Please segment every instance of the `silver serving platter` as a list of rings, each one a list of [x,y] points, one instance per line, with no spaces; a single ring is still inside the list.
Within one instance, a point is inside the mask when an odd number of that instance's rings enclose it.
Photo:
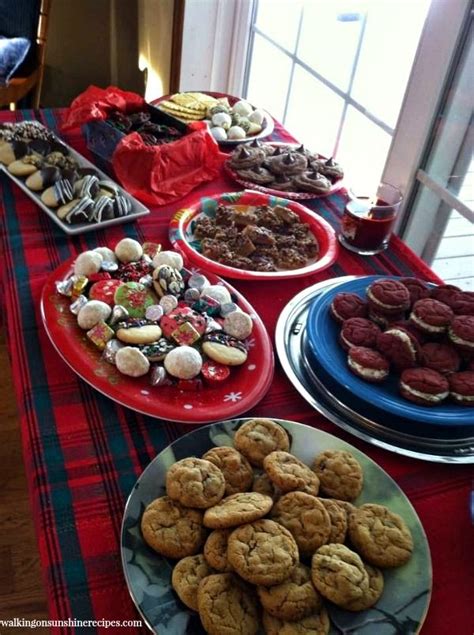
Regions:
[[[275,335],[276,351],[285,373],[296,389],[307,402],[330,421],[348,432],[369,443],[402,455],[433,462],[466,464],[474,462],[474,438],[442,439],[405,434],[386,426],[381,422],[369,419],[352,409],[332,394],[312,370],[305,356],[305,326],[310,305],[321,292],[340,283],[354,280],[357,276],[347,276],[324,281],[309,287],[298,294],[285,306],[278,319]]]
[[[40,197],[41,193],[34,192],[27,187],[24,180],[12,174],[8,171],[7,166],[0,164],[0,170],[4,173],[20,187],[28,196],[32,200],[68,235],[78,235],[88,232],[106,228],[111,226],[133,221],[140,217],[150,213],[149,209],[131,195],[105,173],[70,146],[62,139],[57,137],[58,141],[62,143],[68,149],[70,156],[76,160],[81,168],[93,168],[97,173],[100,180],[105,180],[114,183],[122,195],[130,201],[132,208],[128,215],[99,222],[84,223],[80,223],[72,225],[64,222],[57,216],[55,209],[50,208],[43,203]]]

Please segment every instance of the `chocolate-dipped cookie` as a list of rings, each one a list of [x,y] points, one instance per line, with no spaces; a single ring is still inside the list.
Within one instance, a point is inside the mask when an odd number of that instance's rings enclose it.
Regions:
[[[87,196],[93,198],[96,196],[100,189],[99,184],[99,180],[96,176],[92,175],[86,175],[77,181],[74,186],[74,193],[80,198]]]
[[[110,220],[114,218],[114,203],[110,197],[106,196],[101,196],[95,199],[94,204],[93,219],[97,222],[105,221],[106,220]]]
[[[28,188],[34,191],[41,191],[49,187],[59,180],[61,179],[61,172],[56,166],[47,166],[47,165],[37,170],[28,177],[25,183]]]
[[[64,205],[73,199],[73,189],[69,181],[63,179],[58,181],[52,186],[48,188],[42,193],[41,198],[42,202],[49,207],[55,208],[61,205]]]
[[[0,140],[0,163],[7,165],[7,166],[16,160],[20,159],[29,153],[29,147],[27,143],[23,141],[19,141],[15,140],[11,141]]]
[[[15,160],[8,165],[8,171],[15,176],[23,177],[28,176],[34,173],[38,170],[41,165],[42,161],[38,156],[32,155],[25,155],[23,158]]]
[[[92,212],[94,203],[90,197],[84,197],[81,199],[74,199],[68,203],[60,207],[57,212],[58,218],[70,224],[75,224],[89,222],[92,220]]]

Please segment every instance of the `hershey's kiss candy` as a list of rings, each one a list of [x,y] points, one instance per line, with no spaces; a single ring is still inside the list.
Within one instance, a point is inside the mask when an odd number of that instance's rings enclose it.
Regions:
[[[78,315],[79,312],[84,305],[88,303],[88,298],[82,294],[77,297],[75,301],[71,303],[69,308],[71,313],[75,314],[73,315]]]
[[[147,287],[151,288],[153,285],[153,279],[151,274],[146,274],[148,275],[143,276],[139,279],[139,283],[142,284]]]
[[[154,304],[154,305],[149,306],[146,308],[145,315],[146,319],[149,320],[157,322],[160,320],[164,313],[164,310],[162,306]]]
[[[169,313],[174,310],[177,306],[178,305],[178,301],[176,297],[171,295],[163,295],[160,300],[159,303],[163,310],[165,314]]]
[[[124,347],[124,344],[117,339],[110,339],[106,344],[102,354],[102,358],[107,362],[111,364],[115,364],[115,358],[118,351],[119,350]]]
[[[190,289],[191,288],[195,288],[199,290],[203,290],[202,289],[210,284],[208,280],[204,275],[200,274],[194,274],[192,275],[191,275],[187,282]]]
[[[150,382],[152,386],[156,386],[171,385],[172,382],[167,373],[164,367],[159,365],[153,366],[150,373]]]
[[[224,330],[221,324],[212,318],[208,317],[206,327],[205,333],[207,334],[212,332]]]
[[[116,262],[111,261],[107,260],[103,260],[101,264],[101,269],[104,271],[109,272],[113,272],[117,271],[118,267],[118,263]]]
[[[184,296],[185,303],[186,302],[192,304],[200,299],[200,290],[196,288],[189,288],[185,291]]]
[[[74,282],[73,277],[68,278],[68,279],[55,282],[56,289],[58,293],[64,296],[69,297],[73,294],[72,293]]]
[[[222,304],[220,308],[220,315],[223,317],[233,312],[241,309],[233,302],[227,302],[223,304]]]
[[[129,316],[127,309],[121,305],[115,305],[112,310],[112,312],[109,320],[109,324],[112,325],[116,324],[121,321],[126,320]]]

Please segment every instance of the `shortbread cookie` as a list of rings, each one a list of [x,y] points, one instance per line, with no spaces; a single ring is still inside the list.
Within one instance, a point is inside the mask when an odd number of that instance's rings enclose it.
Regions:
[[[380,567],[395,567],[403,565],[410,559],[413,549],[413,540],[409,529],[401,517],[384,506],[375,504],[364,504],[349,515],[349,536],[352,543],[364,559],[371,564]]]
[[[341,544],[328,544],[319,548],[312,558],[311,574],[313,583],[318,591],[325,597],[339,606],[345,605],[349,602],[358,600],[367,593],[369,586],[368,574],[362,561],[358,554]]]
[[[263,623],[266,635],[326,635],[329,633],[330,623],[326,609],[323,606],[320,610],[308,616],[304,617],[297,621],[287,621],[281,620],[273,616],[266,612],[263,613]]]
[[[116,337],[121,341],[128,344],[137,345],[143,345],[152,343],[160,339],[162,332],[160,327],[156,324],[146,324],[135,326],[120,328],[116,331]]]
[[[343,606],[344,609],[352,611],[363,611],[375,605],[382,595],[384,587],[384,578],[381,570],[368,564],[364,563],[369,579],[369,587],[367,591],[363,596],[356,600],[349,602]]]
[[[151,502],[146,508],[142,517],[141,528],[144,540],[154,550],[167,557],[174,558],[182,558],[198,553],[206,538],[206,531],[202,523],[203,514],[200,510],[186,508],[166,495]]]
[[[305,492],[317,497],[319,490],[319,479],[313,471],[301,461],[293,455],[287,452],[281,451],[275,451],[265,457],[263,465],[266,472],[272,481],[284,492],[294,491],[296,490]]]
[[[204,454],[202,458],[209,461],[221,470],[225,480],[225,495],[228,496],[235,493],[248,491],[251,487],[253,482],[253,470],[246,458],[239,452],[232,447],[222,446],[213,448]]]
[[[217,571],[222,572],[228,572],[232,571],[232,568],[228,562],[227,556],[228,538],[233,529],[232,527],[227,529],[214,529],[209,535],[204,545],[204,556],[208,564]]]
[[[216,505],[206,510],[204,517],[204,523],[206,527],[219,529],[220,528],[234,527],[246,523],[254,521],[266,515],[271,509],[274,501],[268,496],[254,492],[246,492],[232,495],[225,498]]]
[[[191,609],[197,611],[198,609],[197,593],[200,581],[214,572],[203,557],[202,553],[194,556],[189,556],[182,559],[175,565],[172,575],[172,586],[183,603]]]
[[[327,543],[331,532],[331,522],[329,514],[323,504],[315,497],[300,491],[294,491],[283,495],[273,507],[271,513],[272,519],[288,529],[294,538],[302,555],[311,555],[321,546]]]
[[[351,453],[341,450],[327,450],[317,455],[314,461],[312,468],[319,478],[321,492],[327,496],[342,500],[351,501],[357,498],[361,491],[363,486],[363,474],[362,469],[359,463]]]
[[[263,519],[239,527],[232,532],[228,541],[228,561],[236,572],[247,581],[257,585],[268,586],[281,583],[288,578],[299,560],[298,547],[292,535],[286,528],[271,520]]]
[[[230,573],[222,573],[208,576],[201,581],[198,590],[198,608],[201,621],[208,635],[256,635],[259,626],[257,601],[254,592],[242,581],[236,576]]]
[[[331,529],[329,537],[327,541],[329,543],[344,543],[347,531],[347,527],[348,523],[347,518],[347,513],[343,506],[337,501],[333,499],[317,498],[322,503],[329,515],[331,524]]]
[[[281,620],[288,620],[293,621],[301,619],[321,609],[322,603],[322,598],[313,585],[311,579],[310,569],[304,565],[300,563],[293,570],[289,578],[280,584],[268,587],[258,587],[257,590],[260,601],[264,609],[271,615]]]
[[[264,458],[269,454],[277,450],[288,451],[290,447],[290,441],[287,432],[279,425],[270,419],[258,418],[245,422],[236,432],[234,438],[234,446],[238,450],[248,459],[251,464],[257,467],[262,467]]]
[[[195,508],[209,508],[218,503],[224,495],[225,489],[225,480],[221,471],[212,463],[203,459],[191,458],[185,458],[173,464],[168,470],[166,477],[166,490],[169,497],[180,502],[184,506]]]

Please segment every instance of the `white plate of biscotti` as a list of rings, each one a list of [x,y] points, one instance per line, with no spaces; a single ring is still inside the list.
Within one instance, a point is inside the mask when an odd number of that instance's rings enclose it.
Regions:
[[[6,174],[67,234],[75,235],[135,220],[139,217],[150,213],[149,209],[129,194],[83,156],[61,140],[49,129],[34,121],[27,121],[15,124],[4,124],[0,131],[0,169]]]

